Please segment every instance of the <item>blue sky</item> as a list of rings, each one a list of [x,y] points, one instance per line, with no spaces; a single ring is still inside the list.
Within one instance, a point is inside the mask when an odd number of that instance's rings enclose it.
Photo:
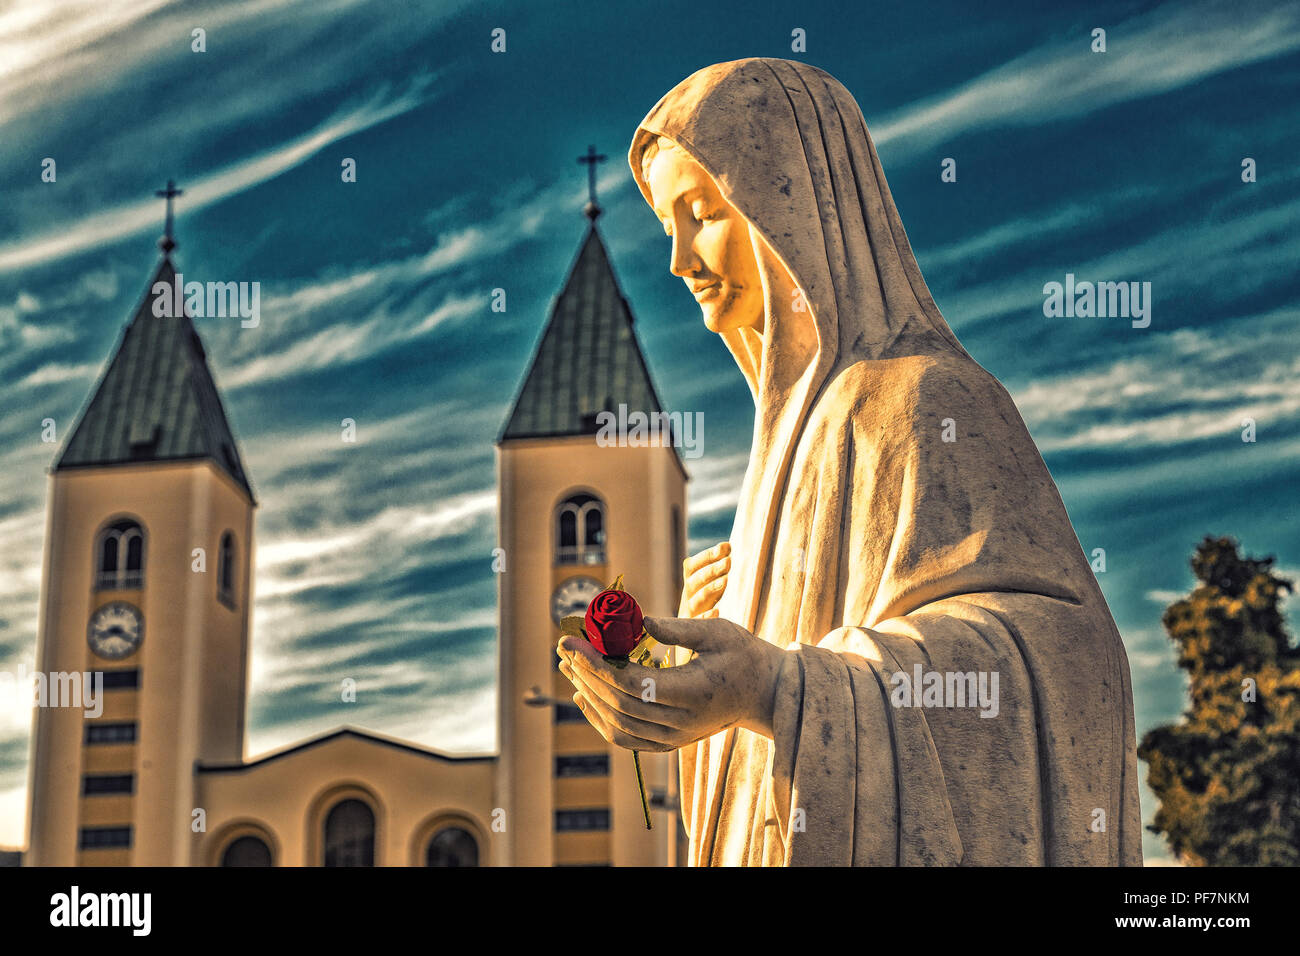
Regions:
[[[1181,712],[1183,681],[1159,622],[1163,607],[1193,584],[1186,560],[1204,534],[1232,534],[1294,575],[1300,567],[1300,515],[1294,503],[1300,446],[1299,155],[1300,6],[1282,3],[965,4],[657,3],[651,17],[642,3],[388,3],[345,0],[191,3],[27,1],[0,11],[0,654],[0,670],[33,667],[50,447],[40,442],[41,419],[71,427],[155,265],[162,206],[151,194],[171,177],[187,191],[177,207],[178,266],[189,279],[261,282],[262,325],[248,330],[232,319],[197,320],[259,500],[249,736],[253,754],[347,722],[448,750],[485,751],[495,747],[495,494],[492,445],[584,228],[585,173],[574,159],[592,142],[611,159],[599,169],[602,227],[661,396],[670,409],[706,413],[704,456],[689,463],[692,550],[727,537],[750,439],[752,401],[736,367],[667,263],[669,243],[635,187],[624,157],[637,123],[664,92],[702,65],[752,55],[795,57],[829,70],[858,98],[923,272],[943,313],[970,353],[1008,386],[1057,482],[1085,551],[1107,549],[1102,586],[1130,653],[1139,733]],[[1152,282],[1150,328],[1111,318],[1045,318],[1042,287],[1070,272],[1082,279]],[[21,844],[30,712],[0,714],[0,844]],[[358,679],[358,703],[337,703],[341,676]],[[340,420],[357,420],[358,444],[339,441]],[[1092,28],[1107,29],[1107,53],[1090,52]],[[957,160],[957,183],[939,181],[943,158]],[[358,182],[340,182],[344,157],[357,160]],[[489,310],[495,287],[507,288],[507,313]],[[206,29],[207,52],[191,53],[192,28]],[[1257,161],[1258,182],[1241,182],[1242,158]],[[1242,418],[1257,420],[1258,441],[1241,442]],[[790,52],[793,28],[806,30],[807,53]],[[40,181],[43,158],[57,160],[57,182]],[[506,29],[506,53],[489,50],[495,27]],[[1168,855],[1148,836],[1153,861]]]

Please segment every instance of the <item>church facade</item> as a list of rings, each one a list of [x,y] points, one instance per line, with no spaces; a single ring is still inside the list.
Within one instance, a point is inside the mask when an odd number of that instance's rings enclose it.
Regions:
[[[583,243],[551,313],[497,446],[499,549],[494,553],[498,598],[498,754],[456,755],[349,726],[251,758],[245,751],[257,502],[199,336],[188,315],[155,316],[148,291],[123,332],[116,351],[50,473],[37,662],[42,674],[102,673],[104,710],[94,718],[71,706],[35,709],[25,865],[398,866],[537,865],[675,865],[686,857],[676,801],[676,755],[641,755],[655,826],[645,830],[630,752],[605,743],[574,706],[554,652],[560,616],[576,613],[619,572],[649,615],[676,614],[686,536],[685,470],[674,447],[603,447],[596,442],[596,413],[622,404],[652,414],[662,410],[599,231],[593,200]],[[170,208],[162,259],[147,289],[173,280]]]

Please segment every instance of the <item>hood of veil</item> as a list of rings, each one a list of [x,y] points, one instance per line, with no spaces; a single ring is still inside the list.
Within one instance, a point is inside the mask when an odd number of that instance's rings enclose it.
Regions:
[[[719,614],[753,630],[758,590],[765,578],[773,532],[797,441],[822,388],[839,371],[858,362],[947,351],[973,362],[943,319],[921,276],[860,109],[848,91],[828,73],[804,63],[772,58],[750,58],[712,65],[691,75],[663,96],[640,124],[628,153],[632,172],[647,202],[653,201],[641,168],[642,153],[657,136],[666,137],[688,152],[712,177],[724,197],[746,219],[764,288],[764,334],[747,327],[721,334],[749,386],[756,405],[753,441],[732,535],[732,569]],[[790,284],[801,290],[806,310],[791,309]]]

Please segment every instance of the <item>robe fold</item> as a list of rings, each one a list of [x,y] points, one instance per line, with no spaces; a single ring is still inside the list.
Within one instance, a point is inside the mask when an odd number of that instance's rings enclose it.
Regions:
[[[772,739],[739,727],[723,731],[679,751],[682,809],[693,865],[1141,865],[1132,693],[1125,648],[1049,473],[1006,389],[963,350],[925,287],[860,112],[849,93],[825,72],[795,61],[753,58],[714,65],[686,78],[645,117],[628,158],[648,202],[639,158],[651,140],[665,136],[698,160],[748,224],[766,295],[764,335],[745,328],[722,335],[756,399],[754,438],[732,533],[732,566],[718,612],[787,651],[774,698]]]

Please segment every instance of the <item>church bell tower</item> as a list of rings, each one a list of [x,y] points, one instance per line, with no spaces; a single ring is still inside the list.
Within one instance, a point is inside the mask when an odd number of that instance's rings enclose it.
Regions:
[[[80,706],[45,706],[35,709],[29,802],[29,864],[33,865],[186,865],[195,861],[195,762],[242,760],[252,574],[254,497],[197,331],[187,315],[154,315],[154,285],[174,283],[171,201],[180,192],[169,182],[163,256],[103,375],[50,472],[37,663],[46,680],[103,675],[98,715]]]
[[[578,160],[589,165],[588,227],[497,444],[499,543],[499,720],[501,753],[497,786],[497,805],[505,811],[506,830],[495,838],[496,865],[670,865],[683,858],[676,795],[676,754],[641,754],[648,795],[653,792],[653,831],[645,829],[631,752],[606,743],[572,702],[573,687],[558,669],[559,618],[584,612],[591,598],[620,574],[648,616],[676,616],[686,533],[686,472],[676,449],[667,444],[645,447],[597,443],[598,414],[620,409],[652,415],[663,411],[633,329],[633,315],[620,290],[595,221],[601,211],[594,198],[594,148]]]

